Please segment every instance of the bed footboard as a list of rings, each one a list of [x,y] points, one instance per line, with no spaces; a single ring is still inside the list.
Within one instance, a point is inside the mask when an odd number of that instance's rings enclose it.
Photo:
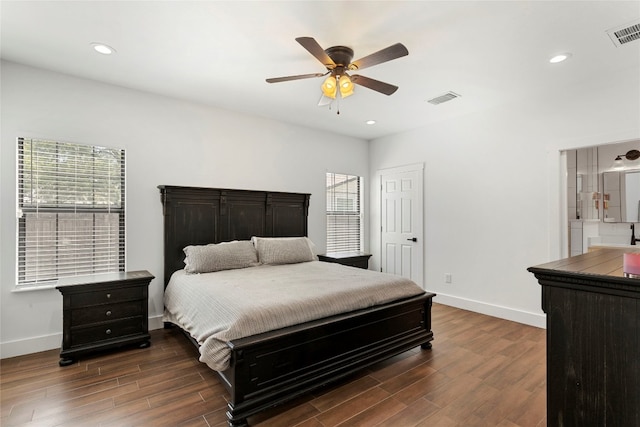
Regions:
[[[431,307],[434,294],[426,293],[419,296],[393,303],[302,324],[230,342],[232,353],[230,367],[219,375],[231,395],[227,415],[230,426],[247,426],[247,417],[282,403],[344,377],[363,368],[418,346],[429,348],[433,335],[431,328]]]

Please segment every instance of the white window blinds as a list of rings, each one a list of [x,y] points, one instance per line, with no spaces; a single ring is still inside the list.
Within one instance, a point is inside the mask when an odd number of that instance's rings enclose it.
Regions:
[[[45,140],[18,138],[18,232],[17,277],[19,286],[42,284],[46,282],[54,282],[57,278],[125,270],[125,150]]]
[[[326,206],[327,230],[327,252],[359,251],[362,249],[361,208],[361,177],[353,175],[326,173],[326,195],[327,199]]]

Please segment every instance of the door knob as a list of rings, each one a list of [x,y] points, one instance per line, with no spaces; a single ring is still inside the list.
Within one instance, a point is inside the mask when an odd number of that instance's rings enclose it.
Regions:
[[[417,242],[417,238],[413,237],[413,238],[406,239],[409,241]]]

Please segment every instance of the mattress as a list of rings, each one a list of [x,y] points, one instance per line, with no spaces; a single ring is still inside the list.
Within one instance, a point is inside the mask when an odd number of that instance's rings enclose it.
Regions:
[[[229,367],[230,352],[229,341],[281,328],[411,297],[421,294],[425,291],[412,281],[398,276],[318,261],[281,265],[261,265],[245,268],[197,274],[188,274],[183,270],[176,271],[172,276],[165,290],[164,300],[165,308],[163,320],[177,325],[190,334],[199,344],[200,360],[214,370],[223,371]]]

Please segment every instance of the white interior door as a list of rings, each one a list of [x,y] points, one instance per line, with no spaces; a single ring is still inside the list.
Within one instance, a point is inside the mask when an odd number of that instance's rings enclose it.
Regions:
[[[381,271],[402,276],[410,279],[422,286],[423,278],[423,184],[423,165],[419,164],[385,170],[381,171]]]

